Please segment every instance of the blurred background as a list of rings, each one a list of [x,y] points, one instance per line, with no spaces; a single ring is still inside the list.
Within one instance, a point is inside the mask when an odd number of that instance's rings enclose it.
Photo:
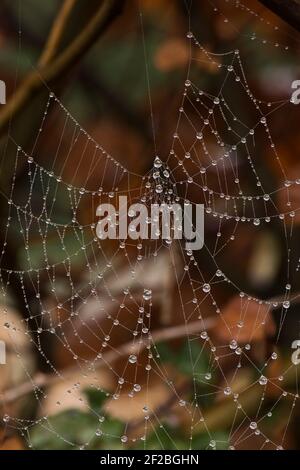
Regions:
[[[39,2],[35,0],[0,2],[0,77],[7,85],[7,103],[0,108],[1,159],[0,168],[1,203],[0,207],[1,283],[0,339],[6,343],[7,365],[0,365],[1,449],[120,449],[124,448],[173,449],[296,449],[300,446],[297,366],[291,362],[291,343],[300,336],[297,296],[299,292],[299,200],[299,107],[289,103],[292,82],[300,78],[298,33],[255,0],[247,1],[247,5],[234,1],[92,1]],[[148,244],[130,243],[124,252],[117,242],[93,243],[95,212],[98,202],[114,200],[121,191],[136,202],[142,193],[157,154],[176,182],[178,198],[206,204],[205,249],[189,255],[176,246],[158,248]],[[249,146],[231,153],[232,163],[214,166],[199,150],[197,163],[185,160],[184,150],[203,127],[203,117],[222,88],[234,129],[241,137],[243,128],[255,129],[255,139],[249,139]],[[222,140],[234,145],[227,120],[217,112],[212,123]],[[221,151],[212,133],[204,135],[211,153],[218,159]],[[233,78],[225,79],[236,49],[239,53]],[[192,98],[184,102],[185,119],[177,123],[184,91]],[[196,89],[206,92],[200,107],[193,99]],[[223,193],[234,196],[253,195],[249,201],[219,197]],[[267,115],[269,135],[264,126],[256,126],[262,116]],[[183,146],[174,143],[174,132],[178,133]],[[155,340],[148,349],[149,331]],[[95,155],[103,150],[107,151],[95,162]],[[190,30],[200,45],[186,35]],[[224,215],[220,218],[212,216],[211,211]],[[141,267],[132,268],[138,258]],[[187,174],[194,176],[188,185]]]

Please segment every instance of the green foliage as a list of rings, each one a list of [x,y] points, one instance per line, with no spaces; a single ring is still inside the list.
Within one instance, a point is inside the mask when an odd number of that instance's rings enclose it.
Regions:
[[[123,39],[116,41],[108,41],[99,47],[99,56],[101,56],[101,62],[95,60],[95,56],[92,52],[89,57],[88,66],[91,74],[109,84],[110,90],[116,90],[117,96],[122,96],[133,106],[142,102],[143,103],[147,94],[147,82],[145,74],[145,62],[143,45],[142,41],[137,40],[136,35],[132,35],[125,41]],[[147,45],[147,58],[149,78],[152,90],[158,90],[167,85],[178,82],[178,72],[167,73],[160,71],[154,64],[154,56],[161,44],[163,37],[162,33],[154,28],[149,28],[145,33],[145,41]]]
[[[172,350],[168,344],[164,343],[160,343],[156,345],[156,349],[159,355],[162,362],[166,362],[170,363],[174,365],[178,371],[185,375],[189,376],[193,376],[197,377],[205,374],[208,370],[209,365],[208,360],[207,354],[203,347],[199,342],[195,341],[185,341],[181,348],[178,350]]]
[[[205,434],[202,433],[193,435],[191,447],[192,450],[228,450],[229,442],[229,437],[226,432],[218,431],[220,432],[211,433],[209,437],[206,432]]]
[[[34,449],[43,450],[67,450],[78,449],[82,446],[88,444],[88,449],[118,449],[122,448],[119,436],[122,434],[123,424],[117,420],[109,418],[100,424],[96,414],[70,409],[44,420],[33,427],[30,433],[30,437],[31,443]],[[98,437],[96,434],[101,430],[102,434]]]
[[[74,409],[69,409],[41,421],[29,430],[30,441],[33,448],[39,450],[76,450],[84,446],[92,450],[116,450],[124,448],[120,438],[123,433],[124,423],[107,415],[102,409],[109,395],[104,391],[100,391],[88,388],[85,392],[90,408],[87,412]],[[141,449],[156,450],[187,450],[187,435],[178,427],[172,427],[165,422],[147,435],[146,440],[139,440],[130,447],[135,450]],[[205,434],[194,434],[190,443],[191,449],[197,450],[214,449],[228,449],[228,436],[224,433],[216,433],[209,437]],[[215,446],[210,445],[215,440]]]
[[[102,412],[103,406],[109,394],[102,391],[97,391],[93,389],[88,389],[86,393],[91,411],[85,412],[73,409],[66,410],[51,417],[46,420],[42,420],[29,431],[30,439],[33,448],[40,450],[66,450],[79,449],[80,447],[88,444],[88,449],[122,449],[122,445],[120,439],[124,425],[121,421],[111,418]]]
[[[91,440],[97,428],[97,421],[91,414],[71,409],[58,414],[34,426],[30,433],[30,438],[33,448],[38,449],[51,450],[55,449],[59,450],[66,449],[70,449],[78,447],[86,442]]]
[[[166,424],[157,427],[152,433],[148,435],[144,443],[140,441],[134,448],[135,449],[160,450],[188,450],[187,444],[188,440],[186,433],[183,433],[179,427],[174,428]],[[207,433],[193,433],[193,437],[190,443],[191,450],[224,450],[228,449],[228,444],[229,440],[227,434],[222,432],[217,432],[208,436]]]
[[[75,450],[87,445],[87,448],[91,450],[116,450],[124,448],[120,438],[123,430],[124,424],[118,420],[107,417],[101,424],[96,414],[71,409],[62,412],[45,420],[34,426],[29,433],[31,443],[33,448],[39,450]],[[139,440],[131,447],[134,450],[142,449],[155,450],[183,450],[187,449],[187,437],[185,433],[181,432],[180,428],[173,428],[166,424],[163,424],[155,429],[152,433],[148,435],[145,441]],[[228,438],[227,434],[221,432],[212,434],[211,439],[205,434],[194,434],[190,444],[192,450],[197,450],[215,449],[220,450],[228,448]],[[100,436],[95,435],[100,429],[102,433]],[[215,441],[215,446],[210,445],[211,441]]]
[[[108,393],[102,390],[103,391],[96,390],[91,388],[85,390],[85,394],[88,400],[89,404],[89,405],[93,411],[100,412],[102,409],[105,402],[109,395]]]
[[[59,0],[53,0],[50,2],[38,2],[35,0],[26,0],[26,4],[21,9],[19,2],[7,2],[7,5],[11,11],[11,14],[17,19],[22,18],[22,28],[26,31],[30,31],[32,37],[36,38],[40,37],[44,37],[45,33],[45,28],[50,28],[53,19],[60,3]]]

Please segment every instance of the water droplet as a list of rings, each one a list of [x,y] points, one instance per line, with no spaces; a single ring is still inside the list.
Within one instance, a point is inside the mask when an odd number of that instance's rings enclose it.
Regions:
[[[225,389],[223,391],[224,395],[228,396],[231,395],[232,391],[230,387],[225,387]]]
[[[151,299],[152,295],[152,291],[149,289],[145,289],[143,295],[143,299],[147,301],[149,301]]]
[[[268,380],[266,377],[262,375],[259,380],[259,384],[261,385],[265,385],[267,384]]]
[[[135,355],[130,355],[128,360],[131,364],[135,364],[137,361],[137,356]]]
[[[162,165],[162,163],[159,157],[156,157],[154,163],[154,167],[156,168],[160,168]]]
[[[203,292],[208,293],[210,292],[211,288],[210,284],[206,283],[205,283],[202,288]]]

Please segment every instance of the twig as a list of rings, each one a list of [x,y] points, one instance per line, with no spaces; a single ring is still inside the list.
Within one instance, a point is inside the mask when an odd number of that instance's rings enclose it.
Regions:
[[[111,21],[122,9],[124,0],[105,0],[97,12],[88,23],[84,29],[60,55],[53,61],[49,64],[30,74],[3,109],[2,113],[0,113],[0,136],[5,131],[11,118],[25,108],[35,94],[44,87],[43,81],[51,85],[59,78],[68,72],[73,66],[79,62],[82,57],[89,49]]]
[[[299,0],[259,0],[262,4],[298,31],[300,32],[300,5]]]
[[[1,400],[2,405],[10,403],[33,391],[43,387],[53,385],[71,376],[78,371],[78,368],[71,367],[61,371],[58,375],[50,374],[45,374],[39,373],[29,381],[25,382],[18,386],[3,392]],[[155,331],[150,338],[151,343],[155,344],[161,342],[183,337],[187,335],[193,335],[198,333],[204,329],[208,330],[214,326],[216,321],[214,318],[209,318],[204,320],[200,320],[187,324],[170,327]],[[147,340],[141,343],[133,343],[131,342],[123,344],[118,350],[114,349],[103,354],[101,359],[95,364],[95,369],[99,369],[105,365],[110,364],[127,355],[139,353],[146,348],[149,343]],[[79,370],[82,374],[90,372],[90,368],[87,367]]]
[[[39,66],[44,66],[50,63],[57,53],[62,36],[64,33],[65,27],[70,17],[70,15],[75,4],[76,0],[65,0],[63,4],[59,13],[56,18],[46,44],[43,51],[39,61]]]
[[[47,374],[37,373],[34,378],[2,393],[2,404],[10,403],[23,396],[41,387],[49,386],[68,378],[78,371],[79,368],[71,367],[63,370],[56,375],[52,374]],[[202,320],[198,320],[187,324],[164,328],[153,332],[150,338],[153,345],[163,341],[168,341],[190,335],[197,334],[199,331],[212,329],[217,324],[217,318],[209,318]],[[140,343],[135,343],[129,342],[120,346],[118,350],[113,349],[103,354],[101,359],[95,365],[95,369],[99,369],[105,365],[111,364],[122,357],[127,355],[139,353],[146,348],[149,342]],[[91,370],[87,367],[80,370],[84,374]],[[283,298],[275,298],[271,301],[283,301]]]

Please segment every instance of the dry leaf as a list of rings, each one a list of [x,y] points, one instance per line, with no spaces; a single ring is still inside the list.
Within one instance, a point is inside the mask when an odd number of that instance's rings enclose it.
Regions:
[[[49,415],[53,415],[59,412],[70,409],[79,409],[85,411],[89,410],[88,402],[85,395],[84,390],[96,387],[100,387],[103,389],[108,391],[112,389],[113,380],[110,372],[102,368],[97,373],[91,372],[81,377],[77,373],[63,381],[52,386],[48,389],[46,398],[43,402],[41,410],[41,416]]]
[[[24,446],[20,438],[16,436],[8,437],[5,436],[5,433],[2,429],[0,432],[0,451],[3,450],[24,450]]]
[[[222,310],[215,327],[214,328],[214,333],[222,343],[227,344],[234,339],[239,343],[247,343],[264,340],[266,337],[275,333],[275,325],[270,313],[270,307],[267,305],[245,297],[234,296]]]
[[[5,390],[12,388],[23,382],[27,379],[28,373],[32,374],[34,369],[34,361],[29,339],[29,334],[26,334],[26,324],[22,320],[18,311],[10,307],[4,307],[3,304],[0,308],[0,340],[4,342],[6,353],[6,364],[0,364],[0,393]],[[16,412],[15,407],[21,405],[20,401],[4,407],[3,413],[13,414]]]
[[[187,41],[183,39],[178,38],[174,38],[166,41],[160,46],[156,53],[154,57],[154,63],[157,69],[165,72],[169,71],[183,67],[188,63],[189,57],[189,49]]]

